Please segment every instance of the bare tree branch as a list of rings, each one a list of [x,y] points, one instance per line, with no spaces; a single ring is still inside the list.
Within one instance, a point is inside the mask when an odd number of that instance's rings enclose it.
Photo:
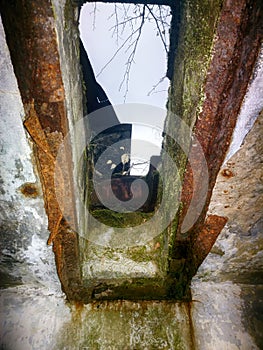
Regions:
[[[164,76],[159,80],[157,84],[155,84],[152,88],[147,94],[147,96],[149,96],[154,93],[163,92],[161,91],[165,91],[167,90],[162,90],[156,91],[156,88],[163,82],[166,77],[166,75]]]
[[[92,24],[93,32],[96,28],[96,24],[95,26],[96,21],[97,5],[96,1],[94,4],[93,2],[93,9],[90,13],[92,16],[93,14],[93,20]]]
[[[123,43],[116,51],[114,54],[101,69],[97,75],[97,78],[113,60],[121,50],[126,44],[133,36],[138,30],[136,30],[136,31],[130,34]]]
[[[126,100],[129,87],[130,74],[132,63],[134,62],[134,58],[136,53],[136,51],[138,44],[142,31],[143,25],[145,21],[145,14],[146,4],[145,6],[144,4],[143,9],[141,16],[141,21],[140,25],[138,29],[138,34],[136,39],[130,44],[126,50],[126,52],[131,48],[133,47],[132,51],[130,54],[126,63],[126,68],[123,79],[120,85],[119,90],[121,90],[122,86],[126,80],[124,98],[124,103]]]
[[[156,5],[167,6],[173,7],[176,4],[174,3],[179,3],[179,0],[137,0],[101,0],[97,1],[95,0],[95,2],[110,3],[132,4]],[[94,2],[94,0],[78,0],[79,6],[80,6],[87,2]]]
[[[166,6],[158,6],[150,5],[147,1],[147,4],[140,3],[133,6],[122,3],[122,6],[114,5],[114,10],[108,19],[115,19],[115,24],[110,28],[113,38],[115,35],[117,46],[123,40],[121,44],[110,58],[101,69],[97,75],[98,78],[122,50],[128,55],[126,62],[126,66],[122,81],[120,82],[119,91],[120,91],[124,88],[124,101],[126,100],[129,88],[130,76],[133,63],[135,63],[135,56],[137,51],[139,40],[141,37],[145,21],[154,22],[156,27],[156,35],[160,37],[162,43],[167,56],[168,54],[168,41],[171,13],[170,8]],[[158,83],[152,88],[148,94],[148,97],[164,79],[166,77],[162,77]],[[127,29],[129,25],[130,33],[125,39],[121,38]]]
[[[165,34],[164,26],[164,22],[161,21],[161,22],[163,25],[163,30],[160,29],[159,22],[156,16],[155,15],[152,11],[152,9],[148,6],[150,5],[146,5],[146,6],[153,18],[156,24],[157,29],[162,42],[163,42],[164,48],[166,52],[167,55],[168,53],[167,44],[164,36]]]

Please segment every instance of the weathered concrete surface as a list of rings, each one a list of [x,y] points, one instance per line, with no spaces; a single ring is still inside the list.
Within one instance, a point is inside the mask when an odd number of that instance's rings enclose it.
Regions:
[[[44,349],[61,350],[98,349],[105,350],[109,349],[118,350],[124,349],[137,350],[153,349],[174,350],[219,350],[223,349],[234,350],[260,349],[260,333],[262,337],[262,329],[257,309],[260,292],[259,287],[248,285],[246,289],[230,282],[216,283],[196,281],[193,285],[194,300],[191,304],[164,302],[139,302],[119,301],[92,303],[83,307],[67,306],[63,298],[51,290],[35,286],[23,286],[6,289],[1,294],[1,345],[3,349],[14,350]],[[249,334],[254,327],[257,331],[256,338]]]
[[[1,308],[1,320],[0,347],[5,350],[54,349],[59,349],[56,346],[56,339],[65,322],[70,320],[70,310],[65,304],[65,300],[58,292],[53,289],[48,289],[41,285],[40,280],[36,280],[35,283],[27,284],[17,287],[9,288],[1,292],[0,302]],[[46,273],[46,270],[42,270],[42,273]]]
[[[217,283],[195,281],[192,286],[193,292],[192,315],[193,326],[195,333],[195,349],[202,350],[219,350],[223,349],[232,350],[254,350],[262,348],[262,314],[253,312],[262,305],[262,287],[251,285],[247,286],[250,294],[246,300],[244,298],[243,286],[238,285],[231,282]],[[254,302],[254,310],[250,306]],[[255,326],[257,331],[251,332]],[[259,298],[256,303],[255,298]]]
[[[253,72],[248,88],[245,98],[242,103],[241,109],[236,125],[232,138],[230,146],[226,157],[225,162],[231,158],[240,147],[246,134],[250,131],[258,115],[263,109],[263,58],[263,47],[262,45],[257,62],[254,68]]]
[[[65,92],[65,102],[67,114],[67,119],[69,126],[70,139],[74,146],[72,150],[74,179],[78,179],[80,175],[79,155],[85,150],[85,139],[84,124],[82,131],[76,134],[76,131],[74,127],[75,123],[81,124],[81,120],[83,117],[83,90],[81,70],[79,64],[75,64],[79,61],[79,44],[78,21],[78,9],[71,6],[69,2],[65,0],[52,2],[55,22],[54,24],[56,31],[59,56],[63,85]],[[82,201],[82,197],[75,196],[76,203],[78,220],[78,226],[82,227],[83,223],[82,221],[85,214],[80,210],[81,206],[78,202]],[[76,185],[74,182],[74,191],[77,192]]]
[[[210,212],[217,213],[221,213],[228,218],[228,225],[236,225],[238,230],[243,233],[249,235],[252,228],[262,217],[263,197],[263,145],[262,141],[263,125],[263,112],[261,112],[249,134],[247,135],[241,148],[235,155],[224,164],[218,176],[212,199],[210,205]]]
[[[209,179],[205,205],[195,227],[186,233],[182,230],[184,217],[192,198],[192,176],[189,167],[185,173],[187,157],[167,142],[166,148],[174,156],[179,169],[178,174],[168,174],[170,182],[165,190],[175,196],[167,205],[179,198],[181,182],[184,175],[183,193],[181,198],[182,208],[158,243],[162,248],[154,252],[156,242],[152,242],[153,267],[156,259],[164,261],[165,268],[159,268],[158,283],[152,282],[156,290],[160,285],[160,290],[153,293],[157,297],[190,300],[189,284],[198,267],[210,250],[217,236],[226,222],[225,218],[214,215],[204,220],[217,173],[227,150],[236,119],[258,51],[261,29],[259,20],[262,9],[258,0],[226,1],[217,0],[204,2],[197,0],[195,2],[187,1],[182,5],[182,24],[180,28],[178,52],[176,56],[174,75],[171,86],[167,130],[173,132],[176,127],[175,122],[170,114],[176,113],[185,120],[191,130],[195,124],[195,132],[201,144],[207,162]],[[48,243],[54,242],[57,270],[64,290],[70,300],[83,300],[87,302],[95,295],[116,298],[129,297],[135,293],[126,290],[140,291],[134,298],[150,298],[147,292],[148,286],[137,287],[143,282],[127,278],[118,289],[118,280],[83,280],[82,273],[89,264],[83,243],[77,233],[83,237],[87,228],[84,221],[85,209],[80,204],[81,196],[76,200],[79,161],[78,154],[84,151],[83,146],[84,135],[76,134],[74,124],[82,117],[81,96],[81,85],[78,58],[77,8],[69,1],[61,2],[46,0],[39,3],[34,1],[22,2],[3,2],[3,20],[13,63],[26,113],[26,119],[24,124],[32,138],[43,190],[50,234]],[[202,183],[203,174],[199,154],[195,153],[194,144],[190,152],[195,168],[199,170],[197,185],[197,195],[203,194]],[[61,143],[65,140],[70,130],[69,143],[65,142],[65,151],[57,171],[57,182],[54,182],[55,166]],[[135,261],[137,266],[150,256],[142,253]],[[185,240],[180,236],[181,232],[187,236]],[[58,195],[64,200],[61,206]],[[155,260],[156,252],[162,252]],[[124,253],[123,262],[128,260]],[[109,295],[111,289],[117,290]],[[111,261],[114,268],[115,259]],[[150,271],[148,284],[152,275]],[[29,63],[26,68],[24,62]],[[184,137],[180,131],[180,138]]]
[[[46,240],[48,236],[47,223],[47,217],[45,213],[41,185],[38,177],[35,172],[36,168],[27,136],[22,123],[25,115],[22,103],[10,58],[9,51],[5,41],[4,31],[1,22],[0,35],[1,54],[0,58],[1,68],[0,79],[0,155],[1,167],[0,176],[0,202],[1,268],[1,286],[25,283],[35,283],[40,280],[45,281],[52,284],[57,278],[54,268],[54,262],[52,250],[46,247]],[[38,261],[39,266],[33,264],[38,255],[43,257]],[[46,274],[45,278],[40,270],[45,267]]]
[[[59,146],[68,129],[64,100],[65,100],[65,94],[62,81],[52,7],[50,1],[45,1],[40,4],[33,2],[27,2],[27,5],[19,1],[15,3],[1,3],[2,17],[9,48],[25,110],[25,126],[35,144],[34,150],[36,155],[37,162],[41,176],[46,209],[49,219],[50,241],[51,243],[56,234],[62,218],[62,214],[56,199],[54,184],[54,174],[55,160]],[[61,189],[63,192],[63,185]]]
[[[261,113],[250,132],[245,139],[244,143],[240,150],[224,165],[220,172],[213,194],[210,206],[210,212],[228,216],[228,223],[225,229],[220,236],[206,262],[200,269],[199,274],[205,267],[209,268],[206,273],[213,271],[213,277],[208,277],[222,281],[228,278],[238,283],[259,284],[263,283],[262,273],[263,269],[263,247],[262,224],[263,190],[262,178],[263,176],[263,144],[262,140],[263,122],[263,113]]]
[[[263,113],[261,112],[252,129],[245,139],[241,148],[221,169],[214,189],[209,211],[221,215],[228,216],[228,223],[220,235],[211,252],[199,269],[193,286],[200,281],[207,281],[206,287],[213,281],[218,289],[218,283],[224,285],[225,281],[233,281],[236,285],[229,286],[229,291],[224,293],[224,298],[228,298],[228,293],[237,293],[235,298],[238,303],[236,312],[241,312],[244,326],[254,339],[260,349],[263,345],[263,336],[262,332],[263,326],[262,310],[263,300],[263,221],[262,213],[263,201],[263,185],[262,181],[263,171],[263,143],[262,139],[263,123]],[[217,334],[220,320],[213,320],[218,324],[208,328],[204,323],[200,323],[201,311],[196,303],[194,309],[193,318],[197,317],[196,326],[199,334],[204,333],[209,337],[212,345]],[[245,349],[253,349],[253,345],[244,343],[239,329],[240,345]],[[226,331],[222,337],[222,349]],[[238,300],[241,296],[242,301]]]
[[[179,34],[179,44],[175,59],[174,75],[172,80],[168,105],[169,111],[166,126],[168,132],[173,135],[174,130],[178,132],[176,122],[173,118],[173,114],[179,115],[192,129],[195,124],[195,132],[201,144],[208,163],[209,179],[209,188],[205,195],[206,203],[202,212],[195,212],[195,205],[192,215],[197,216],[201,214],[198,225],[188,232],[181,232],[185,235],[180,236],[181,226],[192,197],[192,178],[190,168],[186,171],[182,198],[183,208],[180,212],[179,228],[177,229],[178,217],[172,222],[163,239],[165,245],[171,247],[164,252],[167,256],[166,263],[169,267],[164,272],[163,280],[171,278],[174,282],[167,293],[168,297],[182,298],[192,276],[210,250],[227,219],[214,215],[205,220],[206,212],[216,177],[230,142],[231,136],[239,110],[259,48],[261,29],[260,17],[262,9],[259,1],[232,1],[210,1],[184,1],[182,8],[182,21]],[[166,150],[172,153],[179,169],[178,174],[170,173],[167,166],[168,187],[164,189],[171,194],[171,202],[178,201],[181,183],[184,174],[187,157],[166,137]],[[199,154],[195,153],[192,146],[191,153],[194,167],[201,170]],[[197,193],[203,193],[202,185],[203,172],[200,170],[197,186]],[[82,265],[89,267],[82,270],[86,272],[93,263],[84,261]],[[105,286],[105,296],[108,289],[107,281],[102,281]],[[107,260],[108,266],[114,266],[114,258],[111,265]],[[188,139],[190,147],[190,136]]]

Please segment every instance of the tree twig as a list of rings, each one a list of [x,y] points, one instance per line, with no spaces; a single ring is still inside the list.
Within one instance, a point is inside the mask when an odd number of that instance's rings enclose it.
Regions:
[[[159,5],[156,11],[155,8],[158,6],[140,3],[134,5],[122,3],[122,7],[115,4],[113,13],[107,19],[115,19],[115,24],[108,29],[112,32],[112,37],[116,36],[116,43],[119,47],[99,71],[96,77],[100,76],[122,50],[128,55],[125,66],[126,66],[123,77],[119,86],[119,92],[124,88],[124,93],[123,97],[125,103],[129,89],[130,77],[132,66],[135,62],[135,56],[138,48],[138,44],[142,34],[142,30],[144,25],[147,20],[150,22],[154,21],[156,26],[156,31],[162,42],[166,54],[168,55],[167,35],[169,26],[169,18],[171,15],[170,8]],[[121,44],[119,45],[121,39],[127,28],[128,25],[131,31],[129,35],[125,38]],[[162,77],[158,83],[148,92],[148,97],[164,79],[166,77]],[[123,11],[121,16],[118,11]]]

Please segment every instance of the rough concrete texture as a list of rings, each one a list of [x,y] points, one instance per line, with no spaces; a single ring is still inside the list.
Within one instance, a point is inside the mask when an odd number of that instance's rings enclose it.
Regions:
[[[238,241],[253,246],[253,235],[258,236],[260,231],[251,229],[251,235],[240,235],[240,231],[225,230],[214,251],[208,258],[206,268],[203,266],[193,284],[193,300],[192,304],[159,302],[107,302],[90,304],[84,307],[70,306],[65,302],[65,297],[60,291],[59,284],[52,259],[51,249],[46,247],[46,231],[43,240],[41,233],[47,224],[43,211],[43,202],[39,197],[31,199],[26,198],[16,190],[26,181],[36,182],[30,157],[31,151],[28,145],[28,140],[22,127],[21,115],[23,111],[19,94],[10,62],[2,30],[1,43],[5,49],[1,51],[1,60],[3,68],[1,78],[5,82],[1,87],[1,120],[5,129],[1,136],[2,158],[4,166],[0,171],[5,171],[4,189],[7,193],[2,195],[2,206],[8,225],[5,235],[3,256],[5,260],[3,266],[9,269],[10,274],[19,279],[19,285],[14,285],[12,278],[5,280],[4,289],[1,290],[1,348],[6,350],[53,349],[75,350],[84,349],[135,349],[139,350],[152,349],[200,349],[219,350],[224,349],[237,350],[260,349],[262,342],[259,302],[262,290],[260,285],[256,286],[236,284],[228,280],[234,275],[224,274],[224,268],[227,257],[232,257],[231,271],[237,271],[245,265],[234,259],[239,249]],[[250,198],[251,207],[255,201],[248,194],[254,186],[245,186],[246,192],[243,193],[243,200]],[[23,165],[19,178],[14,159],[20,159]],[[243,251],[242,256],[251,260],[251,256],[258,255],[250,250]],[[255,151],[249,141],[244,154],[249,150],[253,156]],[[247,157],[247,165],[241,168],[243,172],[253,165]],[[18,237],[29,242],[19,248]],[[252,133],[246,138],[254,144],[255,139]],[[38,213],[37,220],[30,213]],[[243,186],[246,178],[246,172],[243,176]],[[14,137],[13,129],[19,137]]]
[[[262,284],[263,282],[262,274],[263,268],[263,233],[262,231],[263,185],[262,181],[263,177],[263,144],[262,140],[263,122],[263,113],[261,112],[252,129],[245,139],[244,143],[241,148],[222,168],[217,181],[210,206],[210,211],[228,217],[228,224],[221,234],[206,262],[200,270],[201,272],[205,266],[211,271],[213,271],[213,277],[222,280],[229,278],[239,283]]]
[[[71,145],[75,137],[64,142],[62,156],[59,163],[58,156],[61,143],[67,137],[70,126],[81,116],[77,112],[82,111],[81,100],[82,96],[80,84],[79,64],[74,65],[77,55],[78,41],[74,42],[74,35],[78,29],[72,23],[75,18],[73,8],[69,2],[65,2],[61,19],[59,5],[55,6],[50,0],[40,2],[30,1],[25,2],[1,2],[1,12],[7,41],[26,115],[24,125],[29,133],[34,144],[33,148],[39,171],[43,192],[46,212],[48,217],[49,244],[54,243],[53,249],[55,253],[57,269],[64,290],[70,299],[78,299],[77,295],[81,288],[77,233],[76,235],[76,208],[73,175],[72,149]],[[73,59],[70,64],[63,64],[63,74],[61,67],[66,54]],[[68,73],[69,69],[78,76],[74,84],[74,76]],[[57,25],[56,21],[57,17],[63,24],[62,27]],[[58,194],[65,200],[61,205]],[[66,75],[65,84],[67,88],[66,94],[63,79]],[[58,46],[58,37],[63,41]],[[63,27],[69,24],[69,29]],[[71,40],[74,44],[68,45]],[[71,96],[76,95],[76,100]],[[62,31],[65,35],[63,38]]]
[[[250,291],[249,300],[243,300],[243,286],[235,284],[231,282],[217,283],[196,281],[192,286],[194,300],[192,304],[192,319],[195,336],[195,345],[194,349],[203,350],[219,350],[223,349],[230,350],[249,350],[262,349],[262,319],[259,312],[255,313],[255,309],[249,308],[249,304],[255,301],[255,296],[260,297],[262,302],[262,288],[257,287],[251,285],[247,286]],[[256,326],[257,332],[250,331]],[[259,307],[260,300],[256,303]]]
[[[228,223],[232,225],[236,224],[236,229],[245,234],[249,235],[252,228],[262,217],[263,196],[263,161],[262,157],[263,151],[262,135],[263,131],[263,112],[261,112],[248,136],[245,138],[244,143],[239,151],[228,161],[222,167],[217,179],[217,183],[215,187],[210,205],[210,212],[215,213],[219,213],[229,218]]]
[[[263,200],[263,186],[262,182],[263,170],[263,144],[262,140],[263,112],[261,112],[253,127],[246,137],[241,148],[222,168],[218,177],[210,205],[210,212],[228,217],[228,223],[218,238],[211,252],[199,269],[193,286],[201,281],[205,283],[206,288],[214,282],[215,289],[229,281],[235,282],[227,289],[222,297],[227,298],[232,292],[237,293],[234,301],[238,303],[236,313],[241,312],[242,322],[244,326],[254,339],[260,349],[263,345],[263,336],[262,332],[263,326],[262,308],[263,302],[263,220],[262,216]],[[197,322],[200,332],[208,334],[212,343],[216,334],[212,326],[209,331],[205,324],[199,322],[200,314],[197,307]],[[239,331],[239,342],[234,342],[238,348],[253,349],[254,347],[243,338],[243,334]],[[228,322],[234,334],[232,323]],[[216,320],[217,325],[223,320]],[[217,333],[222,328],[218,325]],[[215,294],[214,298],[221,298]],[[204,294],[201,299],[205,300]],[[222,305],[226,304],[222,300]],[[225,338],[226,331],[223,333]]]
[[[160,294],[156,293],[157,285],[153,294],[157,297],[172,298],[179,300],[189,300],[189,284],[198,267],[208,253],[225,223],[225,218],[214,215],[204,222],[206,211],[216,176],[228,145],[238,112],[257,53],[259,42],[258,23],[261,12],[259,2],[254,0],[204,2],[197,0],[185,2],[182,7],[182,27],[179,34],[179,52],[176,59],[169,104],[172,112],[177,112],[175,106],[179,106],[178,113],[192,128],[196,119],[195,130],[206,157],[209,178],[207,196],[203,191],[203,177],[200,154],[191,151],[197,148],[191,146],[190,155],[198,172],[198,180],[195,182],[198,196],[194,198],[197,204],[192,206],[191,218],[198,224],[192,228],[194,222],[185,230],[180,230],[183,219],[191,201],[193,182],[190,171],[184,172],[186,163],[186,154],[177,157],[177,149],[172,147],[168,150],[179,160],[178,175],[168,166],[164,166],[170,173],[170,188],[163,187],[173,202],[176,198],[171,198],[170,192],[179,197],[180,185],[173,178],[184,176],[183,193],[181,197],[182,207],[170,225],[171,229],[164,232],[159,244],[168,248],[158,250],[161,254],[166,255],[165,269],[158,269],[161,273]],[[93,295],[105,295],[109,298],[131,297],[124,292],[133,287],[139,291],[133,298],[150,298],[150,294],[140,281],[135,281],[128,277],[122,284],[122,289],[109,295],[108,291],[117,288],[118,281],[107,281],[97,278],[92,281],[82,278],[81,271],[88,271],[83,267],[86,258],[76,232],[86,233],[90,228],[76,225],[76,211],[80,221],[86,217],[84,209],[79,210],[80,196],[75,202],[78,174],[78,153],[82,151],[78,142],[84,136],[84,131],[72,133],[69,143],[65,143],[62,161],[59,165],[57,159],[61,142],[65,141],[68,131],[74,131],[74,122],[81,118],[81,86],[78,61],[77,10],[70,1],[52,1],[46,0],[41,2],[29,1],[25,3],[19,0],[16,4],[3,2],[2,16],[11,55],[26,113],[25,126],[35,144],[34,149],[41,177],[50,234],[48,242],[53,243],[58,273],[64,290],[70,300],[84,300],[88,302]],[[201,197],[206,197],[205,207],[199,211],[197,207]],[[136,261],[137,266],[147,258],[142,253]],[[176,125],[169,123],[168,131],[176,129]],[[119,269],[114,259],[111,264],[106,265]],[[180,231],[188,237],[183,243]],[[126,266],[127,259],[124,252],[124,260],[119,262]],[[57,168],[57,182],[53,180]],[[180,130],[180,138],[186,139]],[[72,152],[75,166],[73,171]],[[33,192],[32,187],[25,192]],[[150,268],[155,264],[155,256]],[[140,269],[146,271],[144,264]],[[179,220],[179,229],[175,229]],[[93,88],[87,84],[86,89]],[[22,29],[18,36],[18,28]],[[83,185],[81,192],[86,190]],[[23,62],[28,62],[27,68]],[[130,274],[129,268],[125,269]]]
[[[177,350],[182,349],[219,350],[223,349],[236,350],[260,349],[260,338],[255,340],[251,334],[251,329],[256,328],[258,333],[261,331],[261,322],[257,319],[260,315],[255,306],[260,291],[258,287],[246,286],[248,290],[239,285],[230,282],[218,283],[196,281],[193,285],[194,300],[191,304],[162,302],[135,302],[123,301],[92,303],[83,307],[78,307],[66,305],[63,296],[53,291],[36,285],[31,287],[27,285],[5,289],[1,294],[1,345],[3,349],[21,350],[36,349],[59,349],[63,350],[96,349],[111,349],[115,350],[128,349],[135,350],[156,349]],[[245,290],[247,299],[243,299]],[[250,294],[253,287],[253,295]]]
[[[54,26],[53,14],[51,5],[49,1],[38,3],[34,2],[25,4],[19,1],[15,5],[11,3],[5,3],[1,4],[2,10],[2,19],[5,29],[6,37],[25,110],[25,119],[24,124],[31,137],[35,144],[34,150],[37,159],[38,169],[41,174],[41,181],[44,195],[46,211],[49,217],[48,226],[51,235],[50,240],[51,241],[56,232],[61,221],[61,215],[59,206],[56,199],[54,185],[54,165],[58,147],[63,137],[67,131],[67,123],[65,113],[64,98],[64,91],[60,69],[59,56],[57,50],[57,44]],[[28,63],[25,69],[25,62]]]
[[[215,217],[213,221],[206,215],[217,176],[231,142],[232,134],[247,87],[257,59],[262,38],[261,27],[262,3],[245,1],[224,1],[222,7],[216,30],[213,48],[213,53],[207,74],[204,89],[205,98],[195,124],[193,133],[200,143],[206,159],[206,165],[202,165],[201,154],[195,145],[191,146],[188,158],[191,160],[187,166],[182,191],[181,200],[183,204],[182,214],[180,216],[180,221],[185,220],[189,214],[187,211],[190,206],[190,202],[195,199],[194,190],[198,193],[202,193],[202,187],[204,175],[203,167],[208,169],[208,186],[205,204],[194,225],[189,231],[188,235],[191,235],[194,242],[193,252],[199,266],[198,250],[205,250],[206,244],[205,240],[200,239],[205,231],[214,235],[214,242],[223,227],[218,221],[224,218]],[[191,168],[200,169],[194,186]],[[178,232],[184,233],[184,225],[179,223]],[[201,195],[195,202],[197,208]]]

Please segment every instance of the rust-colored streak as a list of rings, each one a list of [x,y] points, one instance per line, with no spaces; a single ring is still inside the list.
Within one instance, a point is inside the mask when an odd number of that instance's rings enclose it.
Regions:
[[[44,129],[49,128],[50,132],[60,130],[65,135],[67,131],[67,126],[61,114],[64,108],[64,89],[61,75],[57,41],[54,24],[54,16],[50,0],[39,1],[27,0],[18,0],[9,2],[1,1],[1,5],[2,15],[12,60],[14,64],[14,68],[23,101],[26,104],[30,102],[34,96],[35,109],[39,118],[40,123]],[[44,103],[46,103],[46,109],[42,108]]]
[[[68,130],[67,114],[65,106],[65,96],[62,78],[53,10],[50,0],[37,1],[33,0],[0,0],[2,17],[7,40],[26,114],[25,126],[34,143],[34,151],[41,180],[50,233],[48,243],[53,243],[57,269],[62,286],[69,300],[88,302],[92,297],[92,290],[103,298],[103,293],[107,293],[108,288],[101,287],[98,280],[94,286],[83,286],[78,240],[78,236],[75,229],[75,203],[73,187],[72,155],[70,145],[65,145],[62,158],[56,168],[56,163],[61,145],[65,140]],[[226,218],[206,215],[215,181],[227,151],[238,114],[259,49],[262,36],[262,0],[225,0],[218,24],[212,58],[205,86],[205,100],[195,126],[195,134],[201,145],[207,162],[209,176],[208,193],[204,195],[206,199],[204,208],[196,223],[187,234],[180,235],[180,228],[193,196],[193,181],[191,169],[189,165],[185,174],[182,193],[183,208],[179,220],[179,225],[174,244],[174,249],[171,253],[171,270],[167,280],[169,285],[157,284],[153,288],[155,297],[186,297],[189,281],[212,247],[216,239],[226,222]],[[203,195],[202,179],[203,175],[201,164],[202,158],[193,146],[190,151],[191,165],[198,169],[195,186],[197,195]],[[134,297],[134,291],[138,286],[133,289],[116,285],[114,293],[115,297]],[[137,295],[147,296],[148,288],[141,286]],[[130,198],[129,191],[125,188],[126,200]],[[142,195],[139,187],[136,194]],[[175,278],[179,290],[175,286]],[[114,190],[117,194],[118,187]],[[156,243],[156,249],[160,248]]]
[[[0,0],[1,6],[1,15],[8,45],[26,114],[24,125],[33,140],[35,158],[38,168],[44,196],[45,207],[48,218],[48,226],[50,233],[47,243],[52,244],[56,255],[57,267],[62,284],[69,299],[72,297],[71,284],[81,284],[79,272],[78,247],[77,235],[70,233],[69,227],[75,227],[75,203],[73,187],[72,154],[70,145],[65,145],[63,154],[58,165],[56,164],[60,147],[68,132],[68,123],[65,102],[65,95],[61,72],[57,38],[55,28],[55,21],[51,1],[47,0],[40,1],[30,0],[12,0],[8,1]],[[68,250],[66,244],[75,249]],[[72,274],[75,267],[76,277]],[[70,271],[67,276],[66,270]]]
[[[53,252],[54,250],[55,255],[57,271],[62,285],[62,289],[66,294],[69,300],[77,302],[85,302],[89,301],[89,296],[87,292],[82,285],[80,263],[79,259],[78,240],[77,233],[73,231],[71,227],[68,225],[64,219],[62,219],[59,226],[58,233],[54,239]]]
[[[216,178],[224,159],[229,146],[238,115],[259,50],[262,37],[262,2],[255,0],[234,0],[224,2],[216,33],[216,40],[214,45],[213,54],[205,85],[205,98],[200,115],[198,116],[194,130],[196,136],[202,147],[207,163],[209,179],[205,205],[196,223],[188,233],[193,241],[198,236],[200,232],[204,232],[206,226],[205,219]],[[180,232],[183,220],[189,207],[193,194],[193,181],[190,164],[188,164],[184,179],[181,199],[183,204],[183,209],[180,217],[178,229],[178,239],[182,238]],[[197,148],[192,147],[190,153],[191,165],[197,169],[201,168],[202,160]],[[196,192],[200,194],[202,190],[202,171],[200,171],[195,186]]]
[[[56,191],[64,192],[63,175],[60,176],[61,180],[59,183],[61,188],[55,190],[54,178],[55,166],[55,162],[56,160],[52,154],[49,145],[47,137],[43,131],[35,111],[33,102],[30,106],[29,116],[24,123],[26,128],[33,140],[35,144],[35,152],[36,152],[42,180],[42,186],[44,194],[46,209],[47,214],[49,219],[48,226],[50,232],[50,236],[48,240],[48,244],[51,244],[58,231],[59,224],[62,218],[62,214],[61,209],[58,202],[57,203]]]
[[[35,109],[34,103],[32,100],[28,105],[28,116],[24,123],[24,125],[27,130],[35,143],[39,145],[43,152],[49,154],[52,160],[54,160],[54,158],[50,153],[49,145],[46,138],[45,134],[40,123],[37,115]]]
[[[226,218],[215,215],[211,215],[207,217],[207,218],[201,230],[199,231],[192,248],[193,259],[193,263],[192,268],[194,271],[193,273],[195,273],[212,248],[218,236],[228,220]]]

